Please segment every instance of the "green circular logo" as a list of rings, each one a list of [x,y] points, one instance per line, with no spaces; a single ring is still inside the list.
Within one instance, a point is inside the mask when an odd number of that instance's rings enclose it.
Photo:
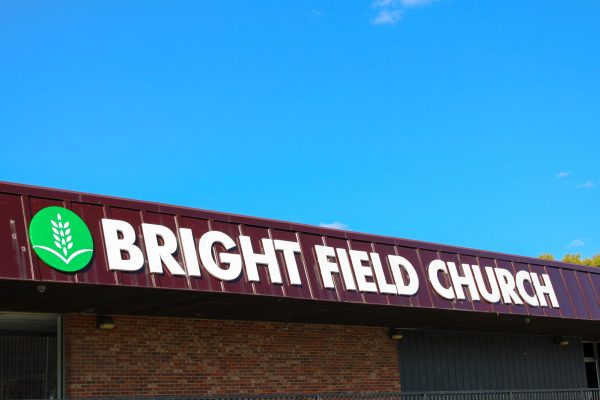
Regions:
[[[63,207],[51,206],[40,210],[32,219],[29,229],[29,236],[33,249],[40,259],[53,268],[65,272],[75,272],[84,268],[91,260],[94,248],[92,236],[88,228],[84,222],[78,215]]]

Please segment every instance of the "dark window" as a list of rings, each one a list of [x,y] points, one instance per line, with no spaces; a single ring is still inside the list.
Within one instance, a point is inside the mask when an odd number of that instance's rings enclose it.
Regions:
[[[599,388],[599,379],[600,351],[600,343],[584,342],[583,347],[585,367],[587,383],[587,388]]]
[[[584,357],[588,358],[595,358],[596,356],[594,349],[594,343],[588,342],[584,342],[583,345]]]
[[[596,363],[594,362],[585,362],[585,367],[587,379],[587,387],[590,388],[598,388],[599,386],[597,370]]]

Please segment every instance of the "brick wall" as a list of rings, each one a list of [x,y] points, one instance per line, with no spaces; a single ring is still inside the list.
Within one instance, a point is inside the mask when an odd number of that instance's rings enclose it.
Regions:
[[[111,331],[96,331],[94,316],[68,315],[64,317],[66,388],[68,397],[132,396],[287,393],[332,392],[379,392],[400,390],[396,347],[383,328],[231,321],[199,320],[173,318],[113,316],[117,327]]]

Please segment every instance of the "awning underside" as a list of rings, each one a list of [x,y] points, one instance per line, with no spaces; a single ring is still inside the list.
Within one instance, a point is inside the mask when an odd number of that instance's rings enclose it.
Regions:
[[[180,290],[137,288],[117,286],[64,283],[47,283],[13,280],[0,280],[0,311],[48,313],[82,313],[151,316],[160,316],[209,319],[270,321],[282,322],[378,326],[411,329],[456,330],[482,332],[499,332],[568,335],[579,335],[588,340],[600,340],[600,322],[569,319],[506,314],[502,315],[467,311],[456,311],[332,302],[240,294],[229,294]]]

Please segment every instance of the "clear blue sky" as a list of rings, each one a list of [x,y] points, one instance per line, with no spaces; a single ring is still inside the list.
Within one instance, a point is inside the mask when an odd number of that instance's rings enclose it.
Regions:
[[[543,252],[592,254],[600,250],[600,1],[385,0],[327,1],[9,1],[0,1],[0,180],[126,197],[313,224],[340,222],[352,230],[534,256]]]

